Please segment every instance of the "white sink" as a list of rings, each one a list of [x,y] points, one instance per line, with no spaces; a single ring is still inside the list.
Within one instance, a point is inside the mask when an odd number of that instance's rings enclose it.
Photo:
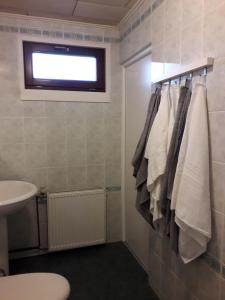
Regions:
[[[0,271],[3,270],[8,275],[8,246],[7,223],[7,215],[14,213],[18,210],[22,208],[38,191],[37,187],[33,184],[27,182],[21,181],[0,181]]]
[[[27,182],[21,181],[0,181],[0,217],[3,216],[16,212],[16,211],[24,206],[27,202],[31,198],[36,194],[38,190],[36,186],[33,184]]]

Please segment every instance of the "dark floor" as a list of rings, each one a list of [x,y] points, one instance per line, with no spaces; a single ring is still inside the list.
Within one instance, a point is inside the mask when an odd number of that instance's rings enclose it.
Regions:
[[[72,250],[47,254],[45,255],[13,260],[10,261],[10,273],[13,274],[33,272],[52,272],[60,274],[64,276],[69,280],[71,287],[71,291],[70,300],[158,300],[158,299],[148,284],[148,279],[146,274],[126,247],[123,243],[115,243],[111,244]]]

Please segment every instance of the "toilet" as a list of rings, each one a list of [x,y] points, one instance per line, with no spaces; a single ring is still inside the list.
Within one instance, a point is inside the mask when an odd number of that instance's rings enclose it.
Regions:
[[[6,300],[67,300],[69,296],[70,292],[70,287],[68,282],[65,278],[60,275],[52,273],[27,273],[29,274],[11,275],[13,276],[0,277],[0,298]]]

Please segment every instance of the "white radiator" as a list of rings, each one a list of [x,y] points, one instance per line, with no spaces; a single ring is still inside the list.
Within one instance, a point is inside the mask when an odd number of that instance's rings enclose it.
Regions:
[[[104,190],[90,190],[88,191],[82,191],[58,193],[54,193],[48,194],[48,236],[49,250],[54,251],[98,244],[104,243],[106,238],[106,199]]]

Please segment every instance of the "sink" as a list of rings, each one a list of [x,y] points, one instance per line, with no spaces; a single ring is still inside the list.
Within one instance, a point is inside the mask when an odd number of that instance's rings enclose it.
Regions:
[[[16,211],[24,206],[27,202],[31,198],[36,194],[38,190],[36,186],[34,184],[23,181],[0,181],[0,217],[6,215],[16,212]]]
[[[2,271],[6,274],[8,274],[8,245],[7,224],[7,215],[12,214],[16,212],[24,206],[38,191],[37,187],[34,184],[23,181],[12,181],[0,181],[0,240],[0,271]]]

